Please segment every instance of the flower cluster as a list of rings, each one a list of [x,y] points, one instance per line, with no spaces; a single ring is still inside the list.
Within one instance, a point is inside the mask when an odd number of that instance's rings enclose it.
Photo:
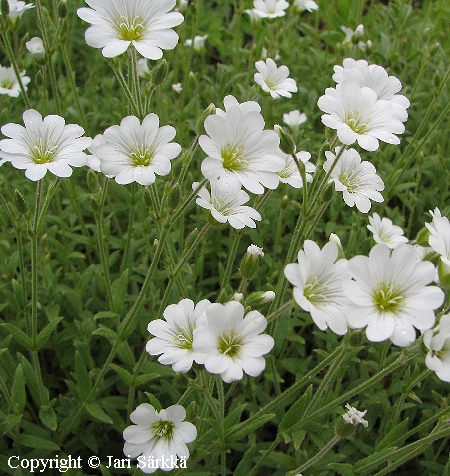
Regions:
[[[171,364],[175,371],[186,372],[191,368],[193,361],[203,365],[211,373],[220,375],[223,381],[228,383],[242,378],[244,372],[251,376],[259,376],[265,367],[265,360],[263,356],[272,349],[274,342],[271,336],[262,333],[266,327],[268,321],[257,311],[251,311],[244,317],[244,307],[240,302],[232,301],[222,305],[203,300],[195,305],[190,299],[184,299],[175,305],[169,305],[163,313],[164,320],[158,319],[149,323],[148,330],[154,337],[147,344],[146,350],[152,355],[161,354],[159,361],[164,364]]]
[[[21,91],[20,85],[14,72],[13,67],[6,67],[0,66],[0,94],[7,95],[11,97],[18,97]],[[27,86],[31,80],[29,76],[25,76],[25,71],[20,72],[20,80],[25,91],[27,90]]]

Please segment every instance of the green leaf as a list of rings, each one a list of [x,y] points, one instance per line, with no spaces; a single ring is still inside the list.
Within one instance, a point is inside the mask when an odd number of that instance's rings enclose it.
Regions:
[[[48,428],[53,431],[57,430],[57,416],[53,408],[53,406],[57,399],[53,399],[48,405],[44,405],[40,407],[39,413],[39,417],[42,423]]]
[[[14,406],[14,413],[19,414],[23,414],[24,409],[26,404],[25,382],[23,369],[21,364],[19,364],[15,372],[13,381],[12,385],[11,396],[12,402]]]
[[[329,462],[328,467],[333,470],[338,474],[342,476],[354,476],[355,474],[353,471],[353,467],[351,464],[345,463],[330,463]]]
[[[129,271],[127,267],[119,278],[114,281],[111,285],[111,289],[113,301],[113,310],[119,313],[122,311],[125,300],[127,294],[128,280],[128,275]]]
[[[271,414],[266,414],[259,417],[254,421],[248,425],[245,426],[239,430],[235,431],[232,429],[227,432],[228,434],[226,437],[226,442],[229,443],[240,440],[249,434],[252,433],[262,426],[268,421],[273,418],[276,414],[270,413]]]
[[[102,464],[101,463],[100,468],[102,476],[111,476],[111,474],[107,468]]]
[[[21,364],[22,364],[25,377],[25,381],[29,391],[35,403],[39,407],[48,403],[49,399],[49,393],[47,388],[44,388],[44,400],[41,400],[41,395],[39,389],[39,385],[37,377],[34,369],[30,362],[24,356],[19,354],[21,359]]]
[[[143,374],[138,376],[135,380],[134,386],[140,386],[156,378],[160,377],[160,374],[156,373],[146,373],[148,374]]]
[[[294,403],[289,409],[285,415],[279,426],[279,433],[286,433],[289,429],[300,421],[311,399],[313,386],[311,384],[301,398]]]
[[[36,350],[40,349],[45,345],[49,338],[51,334],[56,328],[59,323],[63,318],[64,317],[59,317],[54,320],[48,323],[46,327],[38,334],[36,341]]]
[[[7,416],[5,420],[0,423],[0,428],[1,432],[5,435],[15,428],[18,424],[19,425],[22,419],[22,414],[12,414],[12,413]]]
[[[41,449],[54,450],[60,450],[60,447],[55,443],[53,441],[27,434],[23,434],[20,436],[19,443],[28,447]]]
[[[240,405],[235,408],[228,414],[224,420],[224,429],[227,430],[233,426],[239,423],[242,412],[244,411],[247,405],[245,402],[244,404]]]
[[[2,326],[3,326],[14,336],[16,340],[22,344],[27,350],[33,350],[33,342],[31,338],[20,329],[14,325],[9,323],[3,323]]]
[[[89,414],[95,418],[103,422],[111,424],[113,423],[112,419],[104,412],[98,404],[94,403],[84,403],[84,405]]]
[[[105,337],[113,343],[114,343],[119,339],[117,335],[113,330],[106,327],[99,327],[92,332],[92,335],[97,335]]]
[[[386,455],[388,455],[393,452],[398,448],[396,447],[390,447],[374,453],[359,461],[353,466],[356,471],[366,466],[370,465],[369,472],[363,474],[369,474],[373,471],[370,471],[375,468],[384,461]],[[376,460],[380,460],[379,462]]]
[[[75,353],[75,376],[77,384],[77,389],[80,396],[84,401],[88,396],[92,387],[91,379],[88,373],[84,362],[78,350]]]
[[[133,376],[127,371],[118,365],[114,364],[110,364],[110,367],[121,377],[124,382],[128,387],[132,387],[133,381]]]
[[[408,425],[408,418],[406,418],[389,431],[385,437],[381,440],[375,448],[375,451],[380,451],[386,448],[395,443],[399,446],[402,446],[397,441],[401,436],[401,435],[405,433]]]

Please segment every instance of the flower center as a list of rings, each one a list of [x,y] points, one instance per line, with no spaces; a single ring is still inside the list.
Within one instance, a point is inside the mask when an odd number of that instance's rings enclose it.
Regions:
[[[388,312],[393,313],[399,310],[404,300],[404,296],[400,293],[400,289],[396,288],[393,284],[387,285],[383,282],[378,289],[374,292],[373,297],[373,302],[375,306],[380,312],[384,313]]]
[[[274,81],[270,79],[265,79],[265,82],[267,86],[270,90],[272,90],[276,89],[277,85],[278,84]]]
[[[142,21],[144,20],[139,15],[133,18],[121,16],[116,20],[115,30],[117,31],[119,39],[127,41],[136,41],[140,40],[147,30]]]
[[[213,206],[221,215],[226,216],[234,215],[235,213],[235,209],[228,203],[223,200],[220,200],[216,198],[211,198],[211,203]]]
[[[345,113],[345,118],[344,122],[355,132],[359,134],[363,134],[369,130],[369,126],[368,123],[371,118],[362,119],[360,116],[360,109],[350,110]]]
[[[132,163],[134,167],[145,166],[149,166],[153,158],[153,151],[149,149],[142,145],[143,146],[138,146],[133,149],[130,154],[130,158]]]
[[[227,145],[223,150],[222,148],[221,154],[223,161],[223,167],[228,170],[233,171],[242,171],[249,163],[245,160],[245,153],[244,146],[242,145],[235,147],[230,146],[232,145]]]
[[[183,327],[179,331],[178,336],[177,334],[176,338],[178,341],[178,347],[181,349],[188,350],[192,350],[193,336],[193,334],[191,330]]]
[[[342,172],[339,176],[338,178],[341,183],[345,186],[346,186],[349,193],[353,193],[357,191],[359,187],[360,180],[358,176],[353,174],[353,172],[348,173],[346,172]]]
[[[159,437],[167,440],[172,438],[174,425],[173,422],[165,421],[161,420],[153,424],[153,429],[156,435]]]
[[[5,79],[0,82],[0,87],[8,90],[13,89],[14,85],[14,81],[13,80]]]
[[[327,291],[327,287],[321,284],[317,276],[310,276],[307,280],[304,289],[303,294],[307,300],[314,304],[318,304],[322,303],[326,301],[323,291]]]
[[[218,344],[219,352],[230,357],[234,357],[239,354],[242,347],[241,342],[240,336],[233,331],[222,334],[218,339]]]
[[[51,147],[45,142],[40,139],[39,138],[30,151],[31,159],[37,164],[41,164],[51,162],[54,160],[56,152],[58,146],[54,145]]]

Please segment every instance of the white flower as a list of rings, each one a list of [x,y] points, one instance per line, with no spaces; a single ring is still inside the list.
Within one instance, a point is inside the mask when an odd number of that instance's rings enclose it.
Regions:
[[[294,0],[294,8],[300,12],[306,10],[309,12],[311,12],[319,9],[319,7],[317,3],[313,0]]]
[[[298,168],[293,157],[289,154],[284,154],[279,148],[276,153],[285,160],[285,167],[281,171],[277,172],[280,182],[288,184],[295,188],[303,188],[303,181]],[[306,181],[310,183],[312,180],[312,173],[314,173],[316,169],[315,165],[309,162],[311,155],[309,152],[304,151],[300,151],[295,154],[299,162],[304,164],[306,172]]]
[[[271,95],[275,99],[281,96],[290,98],[292,96],[291,92],[297,92],[298,90],[295,80],[288,78],[289,74],[289,70],[287,66],[283,65],[277,68],[276,64],[273,59],[267,58],[265,62],[261,60],[256,62],[255,66],[258,71],[259,72],[254,74],[254,79],[256,83],[260,85],[263,90]]]
[[[389,338],[396,346],[409,346],[416,338],[415,328],[424,331],[429,329],[433,326],[435,319],[434,310],[442,305],[444,298],[444,292],[436,286],[426,286],[434,279],[435,269],[431,262],[417,262],[416,252],[413,246],[406,244],[401,244],[391,251],[386,244],[377,244],[371,250],[369,256],[356,256],[349,260],[348,267],[354,280],[344,284],[344,291],[353,304],[348,310],[347,319],[350,325],[355,328],[362,328],[366,326],[366,334],[369,341],[380,342]]]
[[[294,287],[293,294],[295,300],[301,308],[310,313],[315,323],[321,330],[325,330],[329,327],[335,333],[341,335],[345,334],[347,330],[346,312],[348,308],[348,301],[343,292],[342,285],[351,279],[347,269],[347,259],[338,259],[338,246],[334,242],[329,242],[321,249],[314,241],[305,240],[303,248],[298,254],[298,263],[292,263],[287,265],[284,270],[285,276]]]
[[[27,10],[34,8],[34,4],[27,4],[23,1],[13,0],[8,0],[9,8],[9,12],[8,17],[10,20],[12,25],[14,26],[17,22],[21,15]]]
[[[264,18],[274,18],[281,17],[285,15],[285,10],[289,7],[289,3],[285,0],[254,0],[254,11],[259,17]]]
[[[398,246],[399,244],[408,242],[408,238],[405,238],[403,229],[399,226],[393,224],[391,220],[387,218],[382,218],[375,212],[372,217],[369,217],[370,224],[366,227],[373,233],[373,237],[376,243],[385,243],[388,247],[392,249]]]
[[[172,88],[175,92],[180,93],[183,89],[182,84],[179,82],[177,83],[172,84]]]
[[[369,151],[377,150],[379,146],[379,140],[392,144],[400,144],[400,139],[393,134],[402,134],[406,128],[397,116],[395,110],[390,101],[378,100],[376,92],[367,87],[360,87],[355,80],[345,80],[335,88],[327,88],[324,95],[319,98],[318,103],[319,108],[328,114],[322,115],[322,121],[325,126],[336,129],[339,140],[344,144],[349,145],[357,141],[362,148]]]
[[[13,67],[6,67],[0,66],[0,94],[5,94],[11,97],[18,97],[21,91],[20,86],[14,71]],[[30,81],[29,77],[25,75],[25,70],[20,73],[21,82],[26,92],[27,86]]]
[[[261,59],[266,60],[268,57],[268,52],[267,48],[263,47],[261,51]],[[275,53],[273,60],[277,61],[282,58],[281,57],[278,50],[276,50]]]
[[[258,245],[250,244],[247,249],[247,253],[253,256],[259,256],[263,257],[264,255],[263,248],[256,246]]]
[[[342,415],[346,423],[355,425],[360,424],[367,428],[368,426],[368,422],[364,419],[363,418],[367,412],[367,410],[363,412],[357,410],[356,408],[352,407],[347,403],[345,406],[346,407],[348,411]]]
[[[77,167],[86,165],[87,155],[82,151],[91,145],[91,138],[83,137],[84,131],[79,125],[73,124],[66,125],[64,119],[57,115],[49,115],[42,120],[41,114],[33,109],[23,112],[23,119],[25,126],[10,123],[3,126],[0,131],[10,139],[0,140],[0,155],[18,169],[25,169],[25,176],[31,180],[36,181],[44,177],[47,170],[59,177],[69,177],[72,173],[71,166]]]
[[[255,220],[261,221],[261,215],[254,208],[247,206],[243,206],[250,198],[248,194],[242,190],[239,182],[233,182],[221,181],[217,179],[210,179],[211,195],[205,187],[201,188],[198,193],[199,198],[196,199],[196,203],[203,208],[210,210],[212,217],[220,223],[228,222],[234,229],[241,229],[247,226],[251,228],[256,228]],[[200,183],[194,182],[192,186],[194,190]]]
[[[131,43],[143,57],[154,60],[162,58],[162,49],[172,50],[178,42],[178,34],[171,29],[181,23],[184,19],[182,13],[169,11],[175,6],[176,0],[85,0],[91,8],[79,8],[77,12],[78,16],[85,21],[92,24],[85,32],[85,38],[88,45],[95,48],[102,48],[102,54],[106,57],[115,57],[125,52]]]
[[[450,315],[442,315],[438,326],[434,329],[427,330],[424,334],[423,342],[430,351],[427,355],[425,361],[426,366],[431,370],[436,372],[437,376],[442,380],[446,382],[450,382]]]
[[[355,60],[352,58],[346,58],[343,62],[343,67],[336,65],[334,68],[333,80],[340,84],[346,79],[356,81],[360,87],[368,87],[376,92],[378,100],[385,100],[390,101],[399,120],[403,122],[408,118],[408,114],[406,110],[410,104],[409,100],[403,95],[395,94],[402,89],[402,85],[398,78],[394,76],[389,76],[384,68],[376,64],[369,65],[367,61],[363,60]]]
[[[215,302],[206,308],[207,324],[201,325],[194,330],[194,349],[202,354],[202,362],[208,372],[221,375],[222,380],[227,383],[242,379],[244,372],[249,375],[255,377],[261,374],[265,367],[265,360],[263,356],[273,348],[274,342],[272,337],[265,334],[261,335],[267,325],[267,321],[264,316],[257,311],[250,311],[244,318],[244,307],[240,302],[231,301],[223,305]]]
[[[45,50],[42,39],[39,37],[34,37],[29,40],[29,41],[25,43],[25,45],[27,49],[30,53],[33,56],[37,59],[42,59],[45,55]]]
[[[351,48],[356,44],[360,50],[365,51],[367,46],[363,41],[358,41],[364,34],[364,26],[360,23],[355,30],[341,25],[341,29],[345,34],[345,38],[341,44],[346,48]],[[368,42],[369,43],[370,39]]]
[[[226,117],[226,112],[230,108],[235,106],[239,108],[243,116],[250,112],[257,112],[257,113],[261,112],[261,108],[259,104],[255,101],[247,101],[240,104],[235,97],[231,95],[226,95],[223,101],[225,111],[219,108],[216,108],[216,114],[222,117]]]
[[[450,266],[450,224],[448,218],[442,216],[440,210],[437,208],[429,213],[434,217],[432,223],[427,223],[425,224],[430,233],[429,240],[429,244],[432,249],[441,256],[442,262],[448,266]]]
[[[245,12],[243,13],[247,13],[249,17],[252,24],[257,24],[261,22],[261,17],[257,12],[255,9],[247,9],[243,11]]]
[[[176,9],[177,11],[184,12],[186,11],[189,5],[189,0],[179,0],[178,2],[178,6]]]
[[[383,196],[378,192],[384,190],[384,184],[382,180],[376,173],[376,169],[370,162],[366,161],[361,162],[361,158],[358,152],[354,149],[349,149],[344,152],[331,172],[329,182],[334,182],[336,191],[343,191],[343,198],[346,204],[351,207],[356,206],[360,212],[367,213],[371,207],[371,200],[378,202],[383,202]],[[327,160],[323,165],[324,170],[328,172],[335,160],[336,156],[327,150],[325,153]],[[337,155],[340,149],[338,146],[335,150]]]
[[[302,112],[301,114],[299,110],[294,110],[287,113],[283,114],[283,122],[291,128],[291,129],[296,130],[302,123],[306,122],[307,118],[306,114]]]
[[[171,169],[171,160],[179,155],[181,148],[179,144],[169,142],[175,137],[176,131],[171,125],[159,127],[159,119],[157,115],[152,113],[147,115],[143,120],[141,125],[139,119],[134,116],[128,116],[121,120],[120,126],[114,125],[105,130],[103,137],[105,144],[96,147],[95,153],[101,161],[101,170],[106,176],[115,177],[116,182],[120,184],[127,184],[134,182],[147,186],[153,183],[156,179],[155,174],[163,176],[167,175]]]
[[[208,35],[206,34],[202,36],[196,35],[193,40],[191,39],[187,39],[184,44],[187,46],[191,46],[193,45],[194,50],[200,52],[204,51],[205,47],[205,42],[208,37]]]
[[[242,105],[228,107],[224,115],[216,114],[208,116],[204,123],[205,130],[209,136],[203,135],[199,137],[199,145],[208,156],[202,161],[201,170],[204,176],[210,180],[221,177],[230,182],[240,183],[248,190],[253,193],[260,194],[264,192],[264,187],[275,189],[279,182],[276,172],[280,171],[284,165],[284,161],[274,153],[279,145],[279,136],[274,130],[263,130],[265,125],[263,117],[259,112],[251,111],[243,114]]]
[[[163,314],[164,320],[160,319],[154,320],[149,323],[147,329],[155,337],[149,340],[146,346],[146,351],[151,355],[157,355],[161,354],[158,360],[161,364],[168,365],[172,365],[174,372],[187,372],[191,369],[194,359],[196,362],[198,353],[194,351],[192,346],[193,340],[193,331],[205,318],[204,311],[211,301],[203,300],[195,305],[191,299],[183,299],[177,304],[172,304],[166,307]]]
[[[195,440],[197,433],[195,426],[189,422],[185,422],[186,412],[182,406],[174,405],[157,412],[152,405],[143,402],[130,415],[130,420],[135,424],[127,427],[123,432],[124,443],[124,454],[130,458],[141,456],[139,460],[139,467],[145,473],[154,473],[158,467],[165,471],[172,469],[160,463],[169,457],[187,459],[189,455],[189,450],[186,444]]]

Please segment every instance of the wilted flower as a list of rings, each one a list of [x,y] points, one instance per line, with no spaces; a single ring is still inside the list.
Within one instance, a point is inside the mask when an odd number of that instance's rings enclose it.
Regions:
[[[404,232],[402,228],[398,226],[393,224],[391,220],[387,218],[382,218],[375,212],[372,217],[369,217],[370,224],[366,227],[373,233],[373,237],[376,243],[385,243],[388,247],[392,249],[398,246],[399,244],[408,242],[408,238],[404,236]]]
[[[25,126],[10,123],[3,126],[0,131],[10,139],[0,140],[0,155],[18,169],[25,169],[25,176],[31,180],[36,181],[44,177],[48,170],[58,177],[69,177],[72,173],[72,166],[77,167],[86,165],[87,155],[82,151],[91,145],[91,138],[83,137],[84,131],[79,125],[73,124],[66,125],[64,119],[57,115],[48,115],[43,120],[41,114],[33,109],[23,112],[23,119]]]
[[[325,330],[329,327],[335,333],[341,335],[345,334],[347,330],[346,312],[348,308],[348,300],[343,293],[342,284],[350,280],[350,276],[347,270],[347,260],[338,258],[338,246],[333,242],[329,242],[321,249],[314,241],[306,240],[302,249],[298,254],[298,263],[292,263],[287,265],[284,270],[285,276],[294,287],[294,298],[301,308],[310,313],[314,322],[321,330]]]
[[[371,200],[378,202],[383,202],[383,196],[378,192],[384,190],[384,184],[382,180],[376,173],[375,167],[370,162],[366,161],[361,162],[361,158],[358,152],[354,149],[347,149],[342,155],[330,174],[330,182],[334,182],[336,191],[343,192],[343,198],[346,204],[351,207],[356,206],[360,212],[367,213],[371,207]],[[337,157],[332,153],[326,150],[325,155],[327,160],[323,165],[324,170],[328,172]],[[339,146],[335,150],[337,155],[340,150]]]
[[[430,329],[435,321],[434,309],[440,307],[444,299],[444,292],[436,286],[426,286],[434,280],[435,268],[431,262],[417,262],[416,252],[413,246],[406,244],[401,244],[391,251],[386,244],[377,244],[371,250],[369,256],[354,256],[348,263],[348,267],[353,279],[343,285],[345,294],[352,303],[347,312],[347,319],[350,325],[355,328],[362,328],[366,326],[366,334],[369,341],[380,342],[389,338],[396,346],[409,346],[416,338],[415,328],[424,331]]]
[[[221,375],[223,381],[227,383],[242,379],[244,373],[254,377],[260,375],[265,367],[265,360],[263,355],[269,353],[275,343],[271,336],[262,333],[268,324],[264,316],[257,311],[250,311],[244,318],[244,307],[240,302],[231,301],[223,305],[215,302],[206,308],[207,324],[201,325],[194,330],[194,350],[200,352],[202,356],[201,361],[208,372]]]
[[[146,351],[151,355],[156,355],[161,354],[158,360],[161,364],[168,365],[172,365],[174,372],[186,372],[190,370],[194,361],[198,354],[193,348],[193,332],[198,325],[205,320],[204,311],[211,301],[203,300],[195,305],[191,299],[183,299],[177,304],[172,304],[166,307],[163,313],[164,320],[160,319],[154,320],[149,323],[147,329],[155,337],[149,340],[146,346]]]
[[[367,428],[368,426],[368,422],[364,419],[363,418],[367,412],[367,409],[363,412],[357,410],[356,408],[352,407],[347,403],[345,406],[346,407],[348,411],[342,415],[346,423],[354,425],[361,424],[365,427]]]
[[[273,59],[267,57],[267,61],[256,61],[255,66],[258,71],[259,72],[254,74],[254,79],[256,83],[260,85],[263,91],[267,92],[275,99],[281,96],[290,98],[292,96],[291,92],[297,92],[298,90],[295,80],[288,78],[289,74],[289,70],[288,67],[283,65],[279,67],[277,67]]]
[[[5,94],[11,97],[18,97],[21,91],[20,86],[14,71],[13,67],[6,67],[0,66],[0,94]],[[31,80],[29,76],[25,76],[25,70],[20,73],[21,82],[26,92],[27,86]]]
[[[442,316],[437,327],[434,329],[427,330],[424,334],[423,342],[430,352],[426,355],[425,363],[428,368],[436,373],[437,376],[442,380],[446,382],[450,382],[450,315],[447,314]]]
[[[313,0],[294,0],[294,4],[293,5],[295,10],[302,12],[306,10],[309,12],[311,12],[319,9],[319,7],[317,3]]]
[[[241,189],[240,183],[233,181],[229,184],[226,180],[210,179],[211,194],[204,186],[199,191],[196,203],[203,208],[210,210],[212,217],[220,223],[229,223],[234,229],[241,229],[247,226],[251,228],[256,228],[255,220],[261,221],[261,214],[251,207],[242,205],[250,199],[249,195]],[[194,190],[200,183],[194,182],[192,186]]]
[[[128,116],[121,120],[120,126],[114,125],[105,130],[103,135],[104,143],[95,148],[95,153],[101,161],[101,170],[106,176],[114,177],[116,182],[120,184],[127,184],[135,182],[145,186],[151,185],[155,180],[157,175],[165,176],[171,171],[171,160],[179,155],[181,148],[180,144],[169,142],[175,137],[176,131],[171,125],[159,127],[159,117],[154,113],[146,115],[141,124],[138,118],[134,116]]]
[[[285,10],[289,7],[289,3],[285,0],[253,0],[254,7],[253,11],[262,18],[274,18],[281,17],[285,15]]]
[[[390,101],[379,100],[375,91],[367,87],[362,87],[354,80],[345,80],[335,88],[327,88],[324,95],[319,98],[318,103],[319,108],[328,114],[322,115],[322,121],[325,126],[336,129],[339,140],[344,144],[349,145],[357,141],[362,148],[369,151],[377,150],[379,146],[379,140],[392,144],[400,144],[400,139],[393,134],[400,134],[404,132],[405,128]]]
[[[102,54],[106,57],[115,57],[125,52],[131,43],[144,58],[156,60],[162,57],[162,49],[172,50],[178,42],[178,34],[171,29],[181,23],[184,19],[182,13],[169,11],[175,6],[176,0],[157,1],[153,0],[85,0],[91,8],[79,8],[77,11],[78,17],[93,25],[86,30],[85,38],[88,45],[95,48],[102,48]]]
[[[177,83],[172,84],[172,88],[175,92],[180,93],[183,89],[182,84],[179,82]]]
[[[25,45],[30,54],[37,59],[40,59],[45,57],[45,50],[42,39],[39,37],[34,37],[29,40],[29,41],[25,43]]]
[[[195,426],[189,422],[185,422],[186,412],[181,405],[173,405],[158,412],[151,404],[142,403],[130,415],[130,420],[135,424],[127,427],[123,432],[124,443],[124,454],[130,458],[139,457],[139,468],[145,473],[154,473],[159,466],[162,470],[172,469],[165,466],[164,461],[169,457],[185,459],[189,458],[189,450],[186,444],[195,440],[197,433]]]

